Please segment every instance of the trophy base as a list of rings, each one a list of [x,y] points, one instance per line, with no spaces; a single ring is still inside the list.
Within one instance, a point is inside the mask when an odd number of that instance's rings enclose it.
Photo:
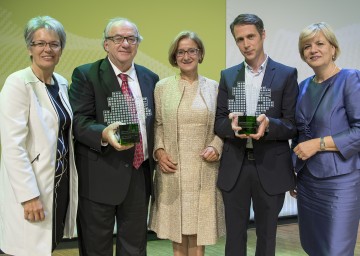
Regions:
[[[140,142],[139,125],[136,123],[132,124],[119,125],[116,132],[118,137],[119,137],[119,143],[122,145],[132,144]]]
[[[243,129],[239,131],[238,130],[238,134],[245,134],[247,135],[252,134],[256,134],[257,132],[258,125],[256,120],[256,116],[238,116],[238,126],[239,126]]]

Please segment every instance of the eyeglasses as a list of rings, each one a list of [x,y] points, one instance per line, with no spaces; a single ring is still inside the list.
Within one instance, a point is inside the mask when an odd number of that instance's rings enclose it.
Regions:
[[[195,48],[190,48],[187,50],[183,50],[181,49],[176,52],[176,56],[179,57],[184,57],[186,52],[187,53],[188,53],[189,56],[194,56],[198,53],[199,49]]]
[[[118,35],[114,36],[108,37],[105,37],[105,39],[113,41],[116,44],[121,44],[126,40],[129,44],[134,45],[137,43],[139,38],[134,36],[130,36],[126,37]]]
[[[48,42],[50,43],[43,41],[33,41],[30,45],[40,49],[42,49],[46,47],[46,45],[49,45],[50,48],[55,51],[59,50],[61,48],[61,44],[58,42]]]

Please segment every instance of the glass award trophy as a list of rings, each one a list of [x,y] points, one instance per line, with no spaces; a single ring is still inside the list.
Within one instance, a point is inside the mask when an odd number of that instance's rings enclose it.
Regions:
[[[229,111],[237,116],[238,120],[238,126],[242,128],[242,130],[238,131],[238,134],[244,134],[248,135],[257,133],[258,123],[256,119],[260,114],[264,113],[275,104],[271,100],[271,92],[270,88],[261,87],[259,95],[255,101],[256,106],[256,110],[251,112],[247,112],[245,86],[245,82],[240,82],[238,81],[235,87],[232,88],[232,97],[228,99],[228,107]],[[255,93],[251,92],[252,97]],[[246,113],[250,113],[249,115]],[[250,89],[254,90],[253,88]]]
[[[140,142],[139,126],[138,123],[132,123],[130,124],[125,124],[119,125],[117,129],[115,134],[117,138],[119,143],[122,145],[134,144],[135,143]]]
[[[242,128],[242,130],[238,131],[238,134],[245,134],[247,135],[252,134],[256,134],[257,132],[258,124],[256,120],[256,116],[238,115],[237,114],[238,120],[238,126]]]
[[[104,110],[103,113],[104,117],[104,121],[108,125],[115,122],[121,122],[122,124],[118,126],[115,135],[121,145],[125,145],[132,144],[136,143],[140,141],[140,136],[138,120],[138,115],[147,117],[152,115],[151,111],[148,107],[148,102],[147,98],[141,98],[140,102],[143,101],[144,107],[141,106],[136,108],[136,104],[139,104],[139,99],[138,101],[133,98],[127,98],[119,91],[112,93],[112,97],[108,97],[108,105],[110,108],[110,110]],[[134,101],[129,105],[129,100]],[[144,110],[140,112],[136,110]]]

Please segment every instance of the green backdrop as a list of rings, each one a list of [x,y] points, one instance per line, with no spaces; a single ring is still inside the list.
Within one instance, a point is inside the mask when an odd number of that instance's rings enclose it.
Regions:
[[[146,66],[159,74],[160,78],[175,74],[178,70],[171,67],[167,60],[167,54],[169,46],[174,37],[182,30],[191,30],[197,32],[204,42],[206,51],[204,62],[199,66],[199,73],[212,79],[219,80],[220,70],[225,68],[225,60],[226,0],[185,0],[181,1],[165,0],[144,0],[136,1],[106,0],[102,1],[66,0],[61,1],[19,0],[0,0],[0,87],[2,87],[7,76],[15,71],[29,66],[30,62],[23,37],[23,29],[26,23],[30,18],[41,15],[49,15],[59,20],[64,26],[67,33],[67,44],[60,61],[55,71],[63,75],[71,82],[71,75],[74,68],[79,65],[94,61],[105,56],[101,43],[102,32],[109,19],[116,17],[125,17],[136,23],[144,39],[139,48],[138,54],[135,60],[138,64]]]

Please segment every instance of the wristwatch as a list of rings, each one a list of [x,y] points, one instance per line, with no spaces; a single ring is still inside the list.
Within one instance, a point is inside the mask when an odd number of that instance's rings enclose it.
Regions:
[[[326,148],[325,144],[324,137],[320,137],[320,149],[321,151],[325,151],[326,150],[325,146]]]

